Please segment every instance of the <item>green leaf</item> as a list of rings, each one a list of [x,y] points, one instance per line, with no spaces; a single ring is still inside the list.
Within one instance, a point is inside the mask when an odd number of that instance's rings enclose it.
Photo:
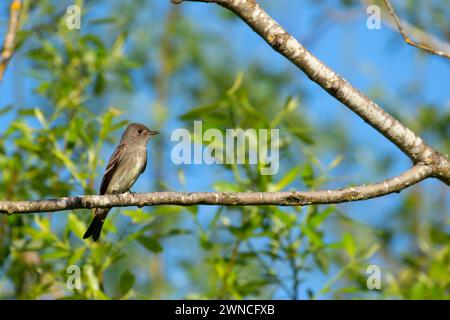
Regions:
[[[86,230],[86,225],[73,213],[69,213],[68,218],[68,225],[67,225],[70,231],[72,231],[75,235],[81,239],[83,235]]]
[[[149,251],[154,253],[158,253],[163,251],[163,249],[162,247],[156,238],[152,237],[149,237],[141,236],[137,238],[137,241],[142,245]]]
[[[198,120],[204,118],[206,113],[208,113],[219,108],[219,104],[217,103],[212,103],[214,104],[210,104],[194,108],[183,114],[180,117],[181,120]]]
[[[295,213],[291,213],[279,210],[275,210],[274,215],[274,217],[278,218],[282,222],[287,226],[290,227],[295,223],[297,219],[297,215]]]
[[[200,245],[203,249],[207,250],[211,250],[214,246],[215,245],[211,242],[206,234],[202,232],[200,235],[199,239]]]
[[[238,184],[225,181],[217,181],[219,182],[215,182],[213,185],[214,190],[221,192],[236,192],[243,191]]]
[[[343,155],[338,155],[337,157],[336,155],[336,159],[335,157],[332,162],[328,165],[327,169],[330,170],[331,170],[335,168],[343,161],[344,157]]]
[[[94,83],[94,93],[97,95],[99,95],[103,93],[105,88],[105,78],[103,74],[101,73],[99,73],[96,77]]]
[[[185,235],[192,234],[192,231],[187,229],[183,229],[175,228],[177,229],[172,229],[167,232],[166,232],[162,235],[165,237],[177,236],[181,235]]]
[[[59,249],[54,251],[42,254],[41,257],[44,260],[59,259],[64,258],[69,256],[70,252],[66,250],[61,250]]]
[[[306,130],[302,128],[292,127],[290,127],[289,130],[290,131],[298,138],[305,143],[309,145],[313,145],[314,143],[314,141],[309,131]]]
[[[298,97],[294,96],[295,97],[289,96],[285,104],[284,109],[289,112],[291,112],[295,110],[299,105],[299,101]]]
[[[115,131],[119,129],[124,128],[127,123],[128,125],[128,121],[126,120],[122,120],[117,123],[112,125],[110,131],[111,132]]]
[[[36,118],[37,118],[39,122],[42,126],[43,128],[47,128],[48,124],[42,111],[38,108],[34,108],[34,114]]]
[[[21,115],[26,116],[30,116],[34,115],[34,108],[21,108],[23,109],[19,109],[18,114]]]
[[[86,247],[84,246],[82,246],[74,251],[67,264],[70,265],[76,264],[82,257],[85,251],[86,251]]]
[[[123,214],[130,217],[131,218],[133,223],[138,224],[142,224],[149,223],[154,220],[154,216],[152,215],[150,215],[142,211],[142,209],[137,209],[133,210],[123,210],[122,213]]]
[[[324,252],[318,252],[314,255],[314,259],[315,263],[319,266],[320,270],[326,274],[327,274],[329,270],[330,260],[330,259],[326,257],[323,253]]]
[[[227,92],[230,96],[234,95],[239,88],[240,88],[243,80],[244,74],[242,71],[239,71],[236,76],[235,80],[232,86]]]
[[[346,252],[349,256],[349,257],[353,259],[355,257],[356,253],[356,245],[355,241],[353,237],[350,233],[347,232],[343,234],[342,241],[343,247]]]
[[[287,173],[285,174],[283,178],[270,188],[270,191],[275,191],[273,192],[279,191],[283,189],[294,181],[298,175],[301,169],[301,167],[300,166],[296,166]]]
[[[22,138],[24,139],[18,139],[15,141],[17,146],[21,148],[25,151],[38,153],[41,149],[40,146],[34,143],[28,139]]]
[[[322,211],[312,216],[309,220],[309,224],[312,228],[316,228],[320,226],[327,217],[333,212],[334,212],[335,208],[334,206],[329,206],[329,207]]]
[[[58,149],[54,149],[53,152],[56,157],[63,162],[66,167],[70,172],[77,180],[83,184],[84,180],[80,175],[77,170],[77,166],[75,164],[65,153]]]
[[[302,179],[306,186],[311,187],[313,186],[314,182],[314,170],[310,163],[306,163],[303,167],[303,171],[302,169],[301,174]]]
[[[380,247],[380,245],[376,243],[377,244],[372,245],[367,251],[364,255],[363,259],[368,259],[372,257],[378,250]]]
[[[87,281],[87,286],[90,291],[95,299],[108,299],[108,295],[107,297],[100,289],[100,285],[99,280],[95,273],[94,268],[92,265],[88,264],[88,265],[84,266],[83,271],[86,277]]]
[[[8,113],[11,109],[12,111],[13,106],[11,105],[7,105],[7,106],[0,108],[0,115]]]
[[[35,214],[34,219],[35,222],[42,231],[48,233],[52,233],[51,228],[50,221],[49,219],[45,217],[41,217]]]
[[[154,218],[155,215],[163,215],[167,217],[169,215],[174,215],[179,213],[183,211],[185,209],[181,207],[169,206],[165,207],[159,206],[157,206],[153,208],[151,216],[152,217]]]
[[[126,270],[122,275],[120,279],[120,290],[123,296],[124,295],[125,295],[130,291],[133,286],[135,282],[135,276],[128,270]]]
[[[312,229],[308,226],[303,225],[302,228],[303,233],[304,233],[311,243],[311,244],[315,246],[320,247],[323,245],[322,237],[320,232],[316,232],[316,231]]]
[[[288,97],[284,107],[280,110],[280,111],[274,118],[271,122],[270,125],[272,127],[277,127],[281,121],[288,117],[292,117],[292,113],[298,106],[298,99],[299,98],[290,96],[291,97]]]
[[[111,24],[116,22],[118,20],[114,17],[106,17],[102,18],[98,18],[89,20],[89,24],[93,25],[100,24]]]

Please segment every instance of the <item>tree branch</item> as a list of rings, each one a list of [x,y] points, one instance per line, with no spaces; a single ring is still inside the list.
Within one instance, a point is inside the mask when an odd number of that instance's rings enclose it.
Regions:
[[[450,59],[450,54],[440,50],[433,48],[432,48],[427,45],[416,42],[409,37],[405,31],[403,27],[403,25],[400,19],[396,13],[394,8],[390,2],[389,0],[383,0],[383,1],[387,8],[389,13],[392,17],[393,18],[398,30],[402,36],[405,42],[410,45],[418,48],[433,54],[437,55]]]
[[[21,213],[50,212],[77,209],[136,206],[175,205],[182,206],[205,205],[239,206],[258,205],[297,206],[316,204],[329,204],[363,200],[378,197],[400,191],[432,175],[432,170],[426,165],[417,165],[402,174],[393,178],[373,184],[348,187],[343,189],[301,192],[296,191],[288,192],[195,192],[191,193],[169,192],[155,192],[139,194],[129,193],[114,195],[92,195],[68,197],[57,199],[26,201],[0,201],[0,213],[8,214]]]
[[[2,50],[0,56],[0,82],[2,79],[8,63],[11,58],[15,48],[15,40],[19,25],[19,18],[21,10],[21,3],[19,0],[15,0],[11,3],[10,10],[10,18],[9,23],[8,30],[6,34]]]
[[[450,162],[447,156],[435,150],[413,132],[361,92],[317,58],[287,32],[271,17],[263,10],[255,0],[184,0],[190,2],[200,2],[215,3],[234,12],[270,45],[276,51],[284,56],[306,74],[310,79],[318,84],[326,91],[358,115],[371,126],[393,143],[416,164],[427,164],[432,170],[432,176],[437,177],[445,183],[450,186]],[[183,0],[170,0],[179,5]]]

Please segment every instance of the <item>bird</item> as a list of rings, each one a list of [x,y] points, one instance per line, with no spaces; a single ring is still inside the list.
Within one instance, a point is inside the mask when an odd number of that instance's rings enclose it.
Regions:
[[[136,181],[140,174],[144,172],[147,162],[147,146],[148,142],[152,136],[159,134],[159,132],[151,130],[142,124],[138,123],[130,123],[125,130],[118,145],[112,154],[110,158],[101,182],[100,191],[100,195],[113,194],[118,194],[130,192],[130,189]],[[95,241],[99,239],[102,227],[107,215],[111,208],[95,208],[93,212],[94,216],[88,228],[83,237],[84,240],[90,237]]]

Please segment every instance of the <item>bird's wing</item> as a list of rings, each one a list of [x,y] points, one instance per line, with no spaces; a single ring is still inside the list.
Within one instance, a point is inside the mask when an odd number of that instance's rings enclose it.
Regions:
[[[107,166],[106,171],[103,177],[100,189],[100,195],[101,195],[105,194],[112,177],[114,174],[122,158],[123,152],[125,148],[125,144],[123,143],[119,144],[111,156]]]

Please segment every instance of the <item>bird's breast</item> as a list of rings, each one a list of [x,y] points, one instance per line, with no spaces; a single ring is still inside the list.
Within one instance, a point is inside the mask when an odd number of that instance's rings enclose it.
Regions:
[[[119,164],[112,178],[108,187],[108,193],[123,193],[129,191],[143,170],[146,162],[147,153],[145,147],[143,148],[134,148],[125,151]]]

